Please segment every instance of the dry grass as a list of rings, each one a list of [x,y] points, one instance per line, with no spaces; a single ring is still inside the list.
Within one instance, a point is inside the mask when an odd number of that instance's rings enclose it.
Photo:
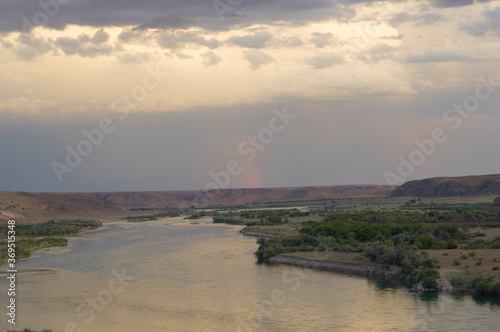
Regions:
[[[477,249],[473,250],[453,249],[447,250],[425,250],[429,255],[429,257],[438,259],[441,273],[443,277],[449,279],[454,276],[463,275],[466,279],[478,276],[486,276],[495,275],[495,281],[500,281],[500,271],[493,271],[492,268],[496,266],[500,266],[500,250],[494,249]],[[454,265],[453,261],[460,262],[460,265]],[[462,259],[462,256],[467,257],[466,259]],[[476,265],[479,261],[481,265]],[[495,263],[494,259],[498,260]]]

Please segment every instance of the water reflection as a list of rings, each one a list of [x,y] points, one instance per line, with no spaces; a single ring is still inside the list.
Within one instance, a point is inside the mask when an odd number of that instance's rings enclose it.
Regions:
[[[68,323],[75,323],[83,331],[255,331],[479,331],[495,330],[500,323],[498,302],[484,298],[480,301],[468,295],[440,293],[409,293],[405,285],[390,280],[301,269],[289,266],[257,264],[253,254],[257,247],[255,239],[239,235],[239,227],[226,225],[213,225],[206,219],[197,226],[178,218],[144,223],[119,223],[107,225],[100,230],[70,238],[70,247],[35,253],[32,258],[19,264],[19,270],[44,268],[51,272],[21,273],[19,280],[19,318],[17,327],[37,329],[46,328],[64,331]],[[112,272],[123,270],[134,279],[116,293],[110,286],[110,281],[117,276]],[[90,307],[89,299],[96,299],[99,309]],[[6,284],[3,280],[0,286],[5,289]],[[5,330],[11,327],[0,325]]]

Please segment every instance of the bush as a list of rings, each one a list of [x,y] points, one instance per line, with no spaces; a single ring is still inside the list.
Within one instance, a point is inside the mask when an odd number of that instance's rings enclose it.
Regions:
[[[498,266],[496,266],[492,268],[493,271],[497,271],[500,270],[500,267]]]
[[[469,257],[475,257],[476,255],[477,254],[473,251],[468,253]]]
[[[455,260],[451,263],[455,266],[460,266],[461,264],[461,262],[459,260]]]
[[[481,266],[482,265],[482,261],[478,261],[478,263],[477,261],[475,265],[477,266]]]
[[[486,279],[482,276],[478,276],[478,277],[473,278],[471,281],[472,286],[474,287],[479,283],[486,283]]]
[[[447,243],[447,242],[443,240],[440,240],[436,242],[432,248],[434,249],[443,250],[448,248]]]
[[[455,240],[451,239],[447,241],[447,249],[457,249],[458,247]]]
[[[498,283],[490,284],[488,285],[487,290],[487,294],[496,295],[500,295],[500,282],[496,282]]]
[[[459,275],[459,276],[452,277],[451,280],[450,280],[453,286],[460,286],[464,284],[464,280],[465,281],[463,276]]]
[[[435,278],[431,277],[425,277],[422,281],[422,285],[423,285],[425,289],[436,289],[438,285],[437,281]]]
[[[428,277],[435,279],[439,276],[439,271],[435,269],[430,268],[426,268],[421,270],[417,278],[417,282],[421,282],[424,279]]]
[[[468,256],[466,255],[461,255],[460,259],[461,258],[463,260],[467,260],[468,258]]]
[[[434,246],[435,241],[434,237],[431,235],[422,235],[417,238],[415,243],[417,244],[418,242],[418,247],[422,249],[429,249]]]
[[[478,282],[474,285],[474,289],[476,293],[476,294],[481,295],[486,295],[488,291],[488,286],[485,282],[481,281],[479,282]]]

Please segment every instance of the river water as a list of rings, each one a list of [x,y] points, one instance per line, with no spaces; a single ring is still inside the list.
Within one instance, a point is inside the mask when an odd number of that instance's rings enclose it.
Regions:
[[[498,331],[500,324],[500,303],[490,299],[476,299],[469,295],[455,295],[443,293],[413,294],[403,285],[378,279],[309,270],[286,266],[257,264],[253,253],[257,248],[256,239],[239,234],[240,226],[212,224],[208,218],[195,225],[179,217],[142,223],[110,223],[97,230],[86,232],[69,238],[69,247],[43,250],[33,254],[31,258],[18,263],[16,302],[17,318],[15,328],[50,329],[54,331],[189,331]],[[6,312],[7,280],[1,278],[2,306]],[[5,312],[0,326],[3,331],[14,327],[6,323]]]

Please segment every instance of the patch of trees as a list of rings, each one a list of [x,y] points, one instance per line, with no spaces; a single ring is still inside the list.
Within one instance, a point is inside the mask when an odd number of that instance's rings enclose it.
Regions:
[[[16,235],[21,236],[53,236],[74,234],[85,228],[92,229],[102,226],[101,222],[97,220],[62,220],[58,221],[50,220],[49,221],[37,224],[29,225],[16,225]],[[7,226],[0,227],[0,237],[6,237],[8,232]]]
[[[397,223],[412,223],[416,222],[427,223],[468,223],[472,224],[483,223],[499,224],[500,214],[500,210],[473,210],[458,209],[442,211],[437,210],[423,211],[408,211],[404,210],[390,211],[373,211],[353,212],[335,213],[327,217],[328,221],[349,219],[354,221],[367,222],[374,224]]]
[[[180,216],[180,211],[178,210],[169,210],[169,211],[157,213],[155,214],[146,215],[132,216],[127,216],[126,219],[131,222],[139,222],[157,220],[161,218],[172,217],[176,217]]]
[[[290,218],[305,216],[308,216],[317,212],[302,211],[295,209],[281,209],[279,210],[251,210],[236,212],[232,212],[222,215],[214,215],[213,219],[215,223],[223,223],[244,225],[248,226],[267,225],[272,225],[285,224],[290,222]]]
[[[495,238],[489,241],[484,239],[481,239],[475,240],[467,244],[464,248],[467,249],[500,249],[500,237],[495,237]]]

